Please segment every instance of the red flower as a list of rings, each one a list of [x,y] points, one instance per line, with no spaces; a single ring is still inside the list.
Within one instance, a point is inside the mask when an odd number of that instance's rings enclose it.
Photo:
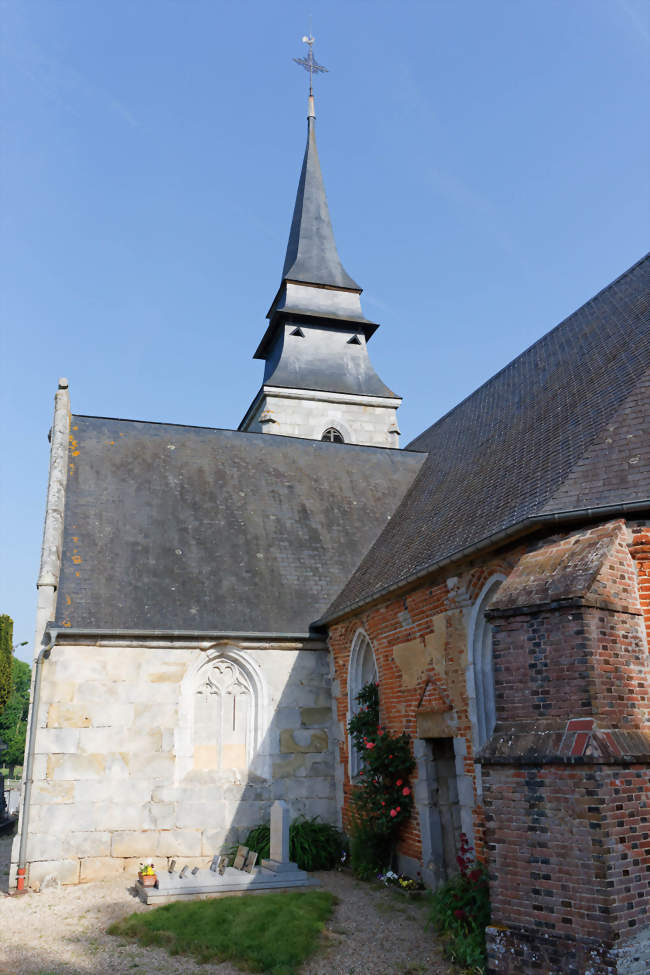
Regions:
[[[381,805],[384,806],[385,806],[385,802],[383,801],[381,801]]]
[[[402,790],[402,794],[405,796],[407,796],[409,795],[411,791],[409,787],[404,787]]]
[[[397,814],[397,812],[395,809],[391,809],[390,812],[390,816],[394,818]]]
[[[396,811],[399,812],[401,808],[402,807],[397,806],[399,807],[396,807]]]
[[[402,785],[403,784],[403,780],[402,779],[398,779],[396,782],[396,784],[398,787]]]
[[[466,914],[464,910],[460,909],[458,909],[454,911],[454,916],[458,919],[464,920],[466,918]]]

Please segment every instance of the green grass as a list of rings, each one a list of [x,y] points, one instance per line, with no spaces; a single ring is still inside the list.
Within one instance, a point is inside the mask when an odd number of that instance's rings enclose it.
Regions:
[[[245,971],[269,973],[273,975],[296,975],[299,967],[316,949],[325,922],[331,915],[336,898],[328,891],[311,891],[306,893],[294,892],[223,898],[202,901],[174,903],[157,908],[147,913],[136,913],[110,926],[107,933],[137,940],[143,945],[164,946],[172,954],[187,954],[202,962],[229,960]]]

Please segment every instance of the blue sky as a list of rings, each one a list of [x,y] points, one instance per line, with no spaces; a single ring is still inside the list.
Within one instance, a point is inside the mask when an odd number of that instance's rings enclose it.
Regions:
[[[365,315],[383,324],[370,344],[371,357],[383,381],[405,397],[400,416],[403,445],[643,255],[647,247],[650,146],[648,119],[650,7],[644,0],[475,0],[448,2],[226,2],[211,0],[3,0],[2,15],[1,174],[1,349],[2,563],[0,611],[15,617],[15,640],[31,640],[48,464],[47,435],[58,376],[68,377],[74,412],[235,428],[261,383],[262,364],[252,359],[279,283],[306,133],[306,74],[294,64],[311,9],[316,56],[331,72],[316,79],[318,144],[337,241],[345,268],[363,286]]]

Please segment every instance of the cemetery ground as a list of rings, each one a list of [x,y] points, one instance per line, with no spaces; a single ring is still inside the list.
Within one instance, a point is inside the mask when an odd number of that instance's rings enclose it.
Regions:
[[[109,882],[56,888],[19,897],[6,896],[11,838],[3,836],[0,840],[0,975],[137,975],[152,970],[158,975],[239,975],[242,970],[229,961],[198,963],[186,955],[170,955],[164,947],[142,945],[126,937],[107,934],[109,926],[132,914],[149,914],[156,909],[144,905],[133,895],[134,876]],[[424,900],[408,900],[395,891],[359,881],[347,872],[326,871],[313,874],[321,880],[320,890],[329,891],[338,899],[326,923],[314,955],[298,969],[301,975],[452,975],[459,973],[444,959],[434,931],[427,922],[428,911]],[[254,895],[257,901],[271,895]]]

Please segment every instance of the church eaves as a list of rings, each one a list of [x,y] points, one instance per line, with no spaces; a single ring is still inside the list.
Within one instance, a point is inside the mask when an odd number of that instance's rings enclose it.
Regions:
[[[361,288],[348,274],[343,267],[337,251],[316,144],[313,97],[309,98],[308,131],[307,141],[297,193],[282,276],[284,280],[346,289],[361,292]]]

